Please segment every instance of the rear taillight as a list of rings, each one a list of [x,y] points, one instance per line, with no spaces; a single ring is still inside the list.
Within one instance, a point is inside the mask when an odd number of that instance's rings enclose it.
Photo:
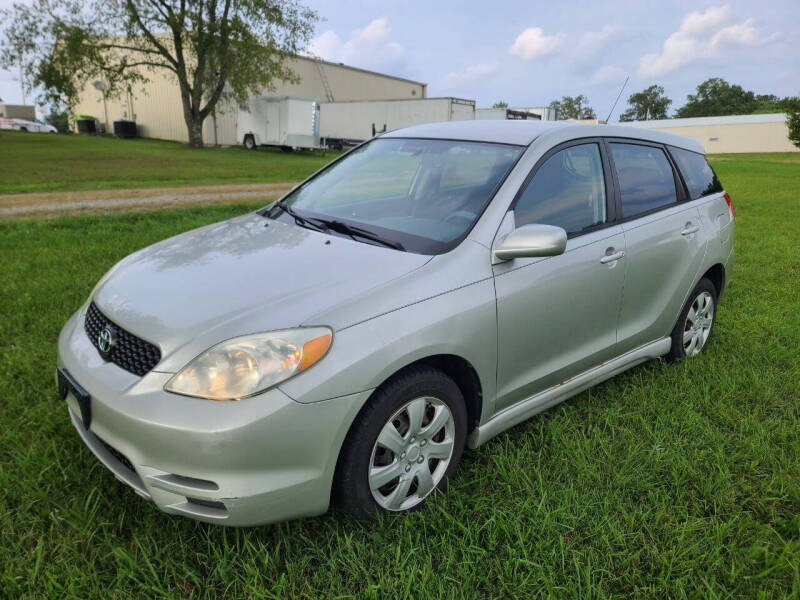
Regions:
[[[731,220],[735,220],[736,215],[734,207],[731,198],[727,192],[726,191],[723,195],[724,199],[726,202],[728,206],[730,212]]]

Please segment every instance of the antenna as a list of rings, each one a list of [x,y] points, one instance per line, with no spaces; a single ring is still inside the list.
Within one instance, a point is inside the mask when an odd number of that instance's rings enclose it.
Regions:
[[[629,80],[629,76],[628,76],[622,86],[617,97],[610,110],[606,120],[606,123],[608,123],[612,113],[618,102]]]

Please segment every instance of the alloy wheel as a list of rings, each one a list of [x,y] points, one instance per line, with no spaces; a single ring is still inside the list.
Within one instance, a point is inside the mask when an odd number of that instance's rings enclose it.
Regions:
[[[407,510],[419,504],[433,491],[443,478],[451,461],[455,444],[455,422],[449,407],[440,399],[428,396],[413,399],[396,411],[383,426],[374,445],[369,465],[368,479],[373,498],[382,508],[392,511]]]
[[[708,291],[704,291],[696,297],[687,313],[682,340],[685,356],[689,357],[697,355],[704,347],[709,337],[713,323],[714,315],[714,301],[712,296]]]

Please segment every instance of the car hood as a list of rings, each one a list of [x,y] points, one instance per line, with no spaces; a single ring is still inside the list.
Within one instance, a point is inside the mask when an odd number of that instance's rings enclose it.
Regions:
[[[119,326],[161,347],[163,359],[157,370],[173,371],[182,367],[186,360],[219,341],[244,334],[310,324],[307,319],[315,315],[328,313],[331,309],[424,265],[431,258],[329,235],[251,214],[181,234],[134,253],[116,266],[101,280],[92,298],[102,312]],[[179,360],[170,360],[181,349]]]

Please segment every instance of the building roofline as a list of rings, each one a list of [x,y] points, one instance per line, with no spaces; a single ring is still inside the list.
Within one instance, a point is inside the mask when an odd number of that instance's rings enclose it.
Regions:
[[[439,96],[435,97],[427,97],[397,98],[384,99],[364,100],[347,100],[328,102],[321,102],[325,104],[365,103],[405,102],[411,102],[435,100],[449,100],[464,104],[470,104],[474,105],[476,101],[462,98],[443,96]]]
[[[785,113],[767,113],[765,114],[735,115],[667,119],[626,122],[626,126],[649,128],[662,128],[720,125],[753,124],[762,123],[783,122],[787,119]]]
[[[399,77],[379,72],[334,62],[311,56],[297,54],[295,58],[321,63],[327,65],[378,76],[393,80],[402,81],[420,86],[427,87],[428,83],[412,80],[407,78]]]

